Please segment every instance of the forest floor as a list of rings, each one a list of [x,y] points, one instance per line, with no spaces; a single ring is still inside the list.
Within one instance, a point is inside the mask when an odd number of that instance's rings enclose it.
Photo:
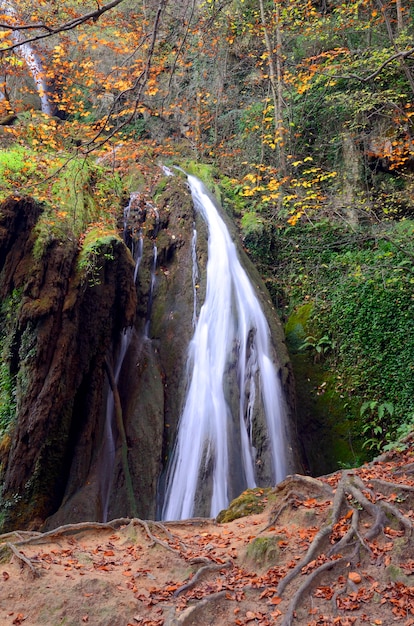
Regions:
[[[254,489],[246,498],[246,510],[262,511],[223,523],[202,519],[163,523],[133,519],[116,520],[107,524],[88,523],[64,526],[44,534],[28,531],[10,533],[1,537],[0,590],[0,626],[22,624],[26,625],[163,626],[298,625],[303,626],[414,625],[414,444],[412,439],[406,441],[399,452],[392,452],[372,463],[353,470],[345,470],[317,479],[296,475],[289,477],[273,490]]]

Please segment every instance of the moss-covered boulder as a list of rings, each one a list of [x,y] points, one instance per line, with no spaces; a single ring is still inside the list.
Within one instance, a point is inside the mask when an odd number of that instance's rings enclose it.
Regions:
[[[254,488],[252,489],[247,489],[231,502],[228,508],[219,513],[216,519],[217,523],[226,523],[239,518],[263,512],[267,505],[272,492],[272,488]]]

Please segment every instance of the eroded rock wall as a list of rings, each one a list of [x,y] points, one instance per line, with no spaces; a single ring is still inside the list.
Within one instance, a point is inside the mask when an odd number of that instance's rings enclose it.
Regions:
[[[136,294],[132,279],[133,263],[129,252],[115,235],[103,244],[102,261],[91,285],[77,262],[79,252],[76,238],[67,235],[64,240],[53,237],[40,253],[34,254],[35,226],[41,211],[29,198],[7,201],[0,209],[0,291],[2,302],[2,381],[6,378],[13,387],[9,392],[14,398],[14,410],[1,425],[1,515],[3,528],[24,527],[36,520],[42,520],[59,506],[67,481],[71,458],[81,432],[89,429],[89,437],[83,439],[85,465],[91,463],[101,415],[101,390],[104,384],[104,359],[109,346],[122,327],[132,323],[136,307]]]
[[[165,462],[165,455],[172,445],[185,389],[185,368],[188,344],[192,334],[193,291],[192,278],[192,239],[195,216],[190,194],[183,180],[177,178],[170,181],[167,188],[155,205],[147,202],[137,194],[128,222],[128,240],[133,239],[137,246],[139,237],[143,236],[143,255],[139,263],[136,287],[138,296],[136,314],[131,340],[120,371],[118,387],[126,436],[128,466],[132,479],[136,512],[142,519],[154,518],[157,514],[157,496]],[[101,519],[102,473],[105,469],[105,446],[99,444],[88,472],[84,468],[84,446],[93,436],[92,431],[80,436],[71,463],[70,475],[62,504],[57,512],[48,521],[48,526],[86,519]],[[108,519],[131,515],[131,495],[128,491],[122,459],[122,442],[115,432],[116,457],[109,490]],[[121,334],[114,341],[110,360],[116,364]],[[154,290],[151,295],[151,284],[154,259],[154,244],[157,248],[157,261]],[[103,410],[108,389],[106,385],[103,395]]]

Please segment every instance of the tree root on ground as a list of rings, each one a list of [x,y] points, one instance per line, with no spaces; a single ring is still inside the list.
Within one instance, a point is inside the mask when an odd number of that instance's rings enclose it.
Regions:
[[[284,616],[281,626],[291,626],[293,618],[299,602],[302,596],[315,581],[320,576],[327,570],[329,570],[341,564],[343,564],[348,560],[345,558],[341,558],[336,560],[326,562],[312,572],[300,586],[294,595]]]
[[[108,530],[113,531],[118,529],[123,526],[134,525],[139,525],[144,529],[148,537],[151,542],[150,547],[158,545],[165,549],[181,556],[183,556],[182,552],[178,549],[174,548],[154,535],[150,529],[150,524],[164,532],[168,539],[179,545],[182,551],[189,548],[180,539],[172,534],[162,523],[149,520],[148,521],[137,518],[119,518],[106,523],[94,522],[84,522],[64,525],[43,533],[42,532],[22,531],[14,531],[0,535],[0,557],[10,551],[25,564],[26,564],[34,575],[39,575],[33,564],[19,549],[19,547],[40,544],[53,539],[69,534],[74,534],[85,531],[96,530]],[[15,537],[19,540],[12,542],[6,540]]]
[[[318,553],[321,553],[321,547],[324,540],[332,531],[334,525],[338,520],[343,502],[344,490],[343,484],[346,474],[344,473],[339,483],[333,500],[331,518],[330,522],[323,527],[316,535],[309,547],[308,551],[304,557],[279,583],[277,590],[277,593],[280,597],[287,585],[301,572],[302,568],[311,562]]]
[[[168,538],[175,540],[177,539],[159,522],[150,521],[142,520],[138,518],[134,518],[129,521],[133,525],[138,525],[142,526],[145,530],[148,536],[151,541],[151,546],[155,545],[155,544],[159,545],[165,549],[181,556],[181,552],[177,549],[172,547],[167,543],[163,541],[154,535],[148,526],[152,525],[164,531]]]
[[[280,626],[290,626],[294,620],[295,612],[303,595],[312,587],[318,577],[330,569],[350,564],[361,549],[373,559],[374,553],[370,543],[382,533],[387,533],[392,522],[400,527],[401,531],[391,531],[405,536],[408,541],[413,531],[413,522],[394,503],[386,500],[388,486],[393,493],[398,489],[408,492],[407,497],[411,495],[413,488],[379,479],[367,477],[365,483],[356,471],[349,470],[341,472],[327,517],[327,522],[317,533],[310,544],[305,555],[279,582],[277,589],[277,596],[281,597],[289,584],[301,574],[307,576],[294,594]],[[270,528],[281,515],[281,505],[284,509],[293,492],[293,500],[297,502],[297,495],[300,490],[301,476],[288,477],[282,484],[286,493],[281,504],[271,512],[271,522],[266,528]],[[302,486],[304,491],[310,485],[306,476]],[[373,490],[373,485],[382,488],[378,494]],[[338,540],[338,527],[344,533]],[[317,558],[324,561],[317,567]],[[310,564],[309,571],[303,569]]]
[[[216,571],[220,571],[225,568],[231,567],[233,564],[231,560],[223,564],[217,564],[213,563],[206,565],[198,570],[196,574],[188,582],[184,584],[175,591],[173,595],[174,597],[178,597],[182,593],[192,588],[207,574]]]
[[[179,520],[167,521],[163,522],[164,527],[165,526],[171,527],[178,526],[176,527],[187,526],[211,525],[219,525],[215,518],[206,518],[194,517],[196,518],[191,518],[183,520]]]
[[[393,491],[406,491],[414,493],[414,486],[410,485],[406,485],[399,483],[390,482],[382,479],[374,478],[369,481],[374,485],[376,485],[382,489]]]
[[[39,576],[39,573],[35,568],[33,564],[30,559],[17,549],[16,546],[9,542],[8,543],[7,541],[6,546],[12,553],[17,558],[22,561],[22,563],[28,567],[32,573],[34,577]]]
[[[271,519],[266,527],[262,532],[264,532],[273,526],[285,510],[291,506],[297,508],[303,501],[307,499],[307,492],[309,489],[313,492],[317,491],[326,498],[332,498],[332,489],[325,483],[319,480],[309,476],[304,476],[295,474],[288,477],[277,486],[274,491],[275,495],[280,498],[280,494],[287,491],[282,500],[278,501],[277,509],[273,509]]]
[[[220,591],[206,596],[195,604],[188,607],[178,616],[168,618],[165,622],[165,626],[185,626],[194,623],[197,613],[204,609],[208,604],[213,603],[222,599],[226,596],[227,591]],[[199,624],[203,623],[200,619]]]
[[[0,535],[0,544],[4,542],[4,541],[13,537],[17,537],[18,541],[23,541],[24,537],[29,538],[27,537],[31,538],[36,537],[42,535],[42,533],[37,531],[29,531],[15,530],[17,531],[13,531],[5,533]]]
[[[31,558],[19,550],[24,546],[35,545],[85,531],[106,531],[108,536],[118,529],[127,532],[133,528],[141,548],[157,546],[174,554],[174,565],[180,558],[179,579],[166,582],[165,576],[147,599],[136,596],[149,607],[161,605],[155,621],[165,610],[165,626],[190,626],[194,623],[208,623],[216,614],[229,623],[244,625],[256,618],[266,624],[275,623],[281,626],[291,626],[295,623],[322,623],[301,613],[309,609],[309,597],[313,614],[321,605],[329,614],[324,623],[331,623],[350,605],[366,586],[370,593],[380,593],[377,573],[382,566],[382,601],[389,614],[395,609],[388,601],[390,575],[387,570],[390,564],[401,570],[401,577],[414,566],[413,552],[409,542],[413,534],[414,484],[406,475],[400,478],[395,470],[408,470],[414,451],[409,449],[404,456],[382,466],[375,462],[354,470],[345,470],[317,479],[296,475],[288,477],[274,489],[276,501],[269,513],[268,525],[255,519],[249,529],[243,522],[238,525],[245,529],[238,535],[237,524],[218,532],[202,532],[196,526],[216,524],[211,518],[164,522],[131,518],[122,518],[106,523],[87,522],[78,524],[68,524],[44,533],[6,533],[0,536],[0,550],[19,560],[33,575],[37,575],[38,556]],[[251,571],[247,543],[261,536],[263,525],[269,535],[263,545],[277,548],[263,565],[263,571]],[[193,566],[193,578],[188,578],[188,566]],[[158,566],[161,550],[154,555]],[[406,562],[400,557],[403,549]],[[79,549],[84,538],[80,537]],[[146,557],[151,562],[148,550]]]

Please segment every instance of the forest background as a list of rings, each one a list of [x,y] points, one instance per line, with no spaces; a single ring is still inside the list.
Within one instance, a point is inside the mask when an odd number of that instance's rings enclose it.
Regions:
[[[345,2],[298,0],[149,1],[115,0],[103,5],[75,0],[26,2],[0,2],[0,161],[1,197],[31,195],[45,207],[36,232],[38,251],[57,234],[75,233],[81,246],[114,230],[131,191],[139,190],[154,199],[164,183],[159,165],[178,164],[204,178],[239,225],[243,242],[263,276],[284,324],[297,383],[298,418],[307,469],[316,474],[363,461],[410,432],[414,423],[413,221],[414,163],[413,125],[414,107],[414,8],[408,0],[349,0]],[[6,434],[15,406],[4,337],[0,381],[0,430]],[[317,454],[322,434],[331,452],[322,462]],[[1,316],[9,315],[13,302],[2,302]]]

